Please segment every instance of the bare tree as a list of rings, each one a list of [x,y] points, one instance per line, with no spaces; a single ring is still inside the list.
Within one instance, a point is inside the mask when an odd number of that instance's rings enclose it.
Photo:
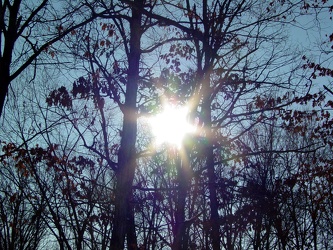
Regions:
[[[46,224],[42,219],[45,203],[43,198],[34,190],[32,180],[28,170],[25,164],[19,156],[12,155],[14,144],[2,144],[3,148],[1,160],[1,189],[0,193],[1,201],[0,208],[1,218],[0,245],[2,249],[40,249],[42,246],[42,240],[47,235]],[[24,154],[21,150],[19,153]]]
[[[56,59],[57,47],[53,47],[53,45],[78,28],[88,23],[95,18],[96,14],[89,9],[86,4],[79,1],[52,1],[48,0],[36,1],[32,3],[28,1],[16,0],[15,1],[3,0],[0,7],[1,32],[0,45],[0,64],[2,80],[0,86],[0,116],[2,114],[8,89],[12,81],[22,74],[22,72],[30,66],[32,73],[35,69],[36,65],[48,63],[57,63],[49,58]]]

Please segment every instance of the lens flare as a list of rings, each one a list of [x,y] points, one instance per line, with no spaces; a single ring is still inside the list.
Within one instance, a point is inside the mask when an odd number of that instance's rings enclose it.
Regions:
[[[150,123],[155,142],[157,146],[164,144],[168,144],[171,145],[176,146],[180,148],[182,144],[184,138],[187,134],[194,133],[196,129],[194,125],[190,124],[188,119],[189,111],[188,107],[184,106],[183,107],[179,106],[175,106],[167,104],[164,107],[161,113],[158,114],[150,119]]]

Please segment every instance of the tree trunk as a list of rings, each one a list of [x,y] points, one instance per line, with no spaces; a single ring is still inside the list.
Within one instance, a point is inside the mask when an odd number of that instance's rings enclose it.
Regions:
[[[11,81],[10,74],[10,66],[12,58],[11,54],[13,49],[13,45],[15,41],[12,41],[13,44],[7,44],[11,42],[9,41],[10,42],[6,42],[4,50],[3,55],[0,55],[0,74],[1,78],[0,85],[0,118],[2,114],[4,109],[5,101],[9,86]],[[12,37],[8,37],[9,40]]]
[[[0,89],[0,118],[3,112],[5,103],[6,95],[8,91],[9,75],[6,76],[6,73],[3,73],[4,70],[1,70],[0,73],[2,80],[1,78]],[[2,64],[0,64],[0,67],[2,67]]]
[[[202,73],[203,87],[203,104],[202,102],[203,121],[205,125],[206,131],[206,137],[208,142],[204,149],[204,154],[206,158],[206,163],[208,178],[208,185],[210,205],[210,218],[212,246],[213,250],[220,250],[219,216],[218,213],[218,202],[216,194],[216,178],[214,160],[214,151],[212,139],[213,138],[212,129],[211,104],[211,99],[210,99],[212,90],[210,86],[210,79],[212,64],[214,57],[213,49],[210,42],[211,38],[210,30],[214,28],[212,27],[208,17],[208,0],[203,1],[204,35],[203,43],[204,61],[204,65]]]
[[[0,38],[1,43],[4,37],[4,43],[3,52],[0,48],[0,74],[1,78],[0,87],[0,117],[1,117],[4,107],[6,95],[11,81],[10,72],[10,66],[12,62],[12,54],[14,49],[14,45],[17,39],[18,24],[17,20],[21,1],[14,1],[11,8],[10,8],[8,25],[6,33],[1,33],[1,36],[5,36],[2,38]],[[4,21],[6,17],[3,15],[1,15],[1,22],[5,22]],[[3,11],[1,7],[1,12]]]
[[[129,202],[128,205],[128,209],[127,218],[128,222],[127,233],[127,237],[128,249],[133,249],[133,250],[137,249],[137,242],[135,224],[135,220],[134,213],[133,202]]]
[[[187,176],[185,167],[182,162],[180,158],[182,156],[178,156],[177,163],[176,161],[177,167],[178,190],[177,199],[176,210],[175,221],[175,225],[174,240],[172,249],[174,250],[178,250],[187,249],[187,242],[185,220],[185,213],[186,199],[188,184],[188,176]]]
[[[132,7],[132,16],[130,22],[130,39],[128,59],[129,64],[128,73],[128,79],[125,96],[124,111],[122,135],[120,147],[118,155],[118,170],[116,174],[115,203],[115,209],[112,234],[110,250],[119,250],[124,249],[126,234],[127,236],[128,249],[137,249],[137,245],[135,231],[132,196],[132,187],[136,165],[136,147],[135,149],[137,130],[137,111],[136,104],[139,75],[140,50],[141,30],[141,12],[142,0],[136,2],[136,7]]]
[[[210,205],[210,222],[211,228],[212,246],[214,250],[220,250],[219,216],[218,213],[218,202],[216,192],[216,177],[214,163],[214,158],[213,145],[211,139],[212,138],[211,131],[211,117],[210,102],[207,100],[202,104],[203,118],[206,128],[206,134],[208,141],[208,143],[204,150],[206,159],[206,163],[208,179],[208,185]]]

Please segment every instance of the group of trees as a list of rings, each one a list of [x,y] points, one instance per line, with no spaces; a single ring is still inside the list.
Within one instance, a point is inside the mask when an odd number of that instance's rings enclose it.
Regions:
[[[327,1],[277,1],[237,0],[167,1],[151,0],[89,1],[44,0],[37,3],[23,0],[3,0],[1,5],[0,112],[1,117],[0,192],[0,249],[287,249],[331,249],[333,233],[332,206],[333,199],[332,134],[332,92],[329,85],[323,85],[315,78],[331,79],[330,64],[312,61],[311,56],[291,47],[289,27],[297,24],[298,17],[308,15],[314,19],[324,12],[329,16],[332,8]],[[145,118],[157,114],[163,102],[170,100],[176,105],[187,105],[190,109],[189,119],[197,125],[197,134],[186,137],[180,150],[166,145],[154,149]]]

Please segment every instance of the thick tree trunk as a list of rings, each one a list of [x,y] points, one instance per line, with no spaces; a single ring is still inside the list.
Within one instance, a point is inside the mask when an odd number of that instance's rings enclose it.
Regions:
[[[127,233],[127,239],[128,249],[133,249],[133,250],[137,249],[137,242],[135,224],[135,220],[134,213],[133,202],[129,202],[128,205],[128,209],[127,218],[128,222]]]
[[[8,25],[6,33],[1,33],[1,36],[5,36],[4,37],[4,44],[3,52],[0,48],[0,78],[1,76],[0,85],[0,118],[2,114],[4,107],[6,97],[11,80],[10,70],[10,66],[12,62],[12,56],[14,48],[14,45],[18,37],[17,33],[18,29],[18,22],[17,22],[21,1],[14,1],[11,8],[10,8]],[[0,15],[0,21],[4,23],[5,15]],[[1,37],[0,40],[1,41],[3,38]]]
[[[126,235],[127,237],[127,245],[128,249],[137,249],[132,201],[132,187],[136,165],[136,146],[135,148],[137,131],[137,111],[136,104],[139,75],[140,50],[141,30],[141,13],[140,8],[142,0],[136,2],[137,6],[132,8],[132,17],[130,23],[130,39],[128,60],[129,64],[128,73],[128,80],[126,88],[124,109],[124,113],[122,134],[121,143],[118,155],[118,170],[116,174],[117,180],[115,192],[115,209],[112,236],[110,249],[114,250],[118,250],[124,249]]]
[[[3,112],[5,103],[6,95],[8,91],[8,90],[9,77],[6,77],[3,73],[1,69],[1,75],[0,73],[2,80],[1,78],[0,89],[0,118]],[[1,68],[1,64],[0,66]],[[6,80],[7,78],[8,80]]]
[[[11,36],[7,35],[6,39],[11,39],[14,41],[6,41],[5,47],[2,55],[0,55],[0,78],[1,76],[0,83],[0,118],[2,114],[4,109],[5,101],[8,90],[8,88],[11,82],[10,71],[10,66],[12,59],[12,55],[13,47],[15,40],[13,37],[14,35]]]
[[[112,236],[110,249],[120,250],[124,248],[126,235],[130,222],[128,214],[129,214],[129,205],[131,201],[130,199],[132,190],[132,183],[134,176],[134,172],[133,168],[135,168],[135,163],[133,163],[133,158],[128,160],[128,165],[124,166],[117,174],[117,181],[115,193],[115,210],[114,215]],[[132,154],[125,151],[126,152],[119,153],[119,157],[126,158],[123,156]]]

